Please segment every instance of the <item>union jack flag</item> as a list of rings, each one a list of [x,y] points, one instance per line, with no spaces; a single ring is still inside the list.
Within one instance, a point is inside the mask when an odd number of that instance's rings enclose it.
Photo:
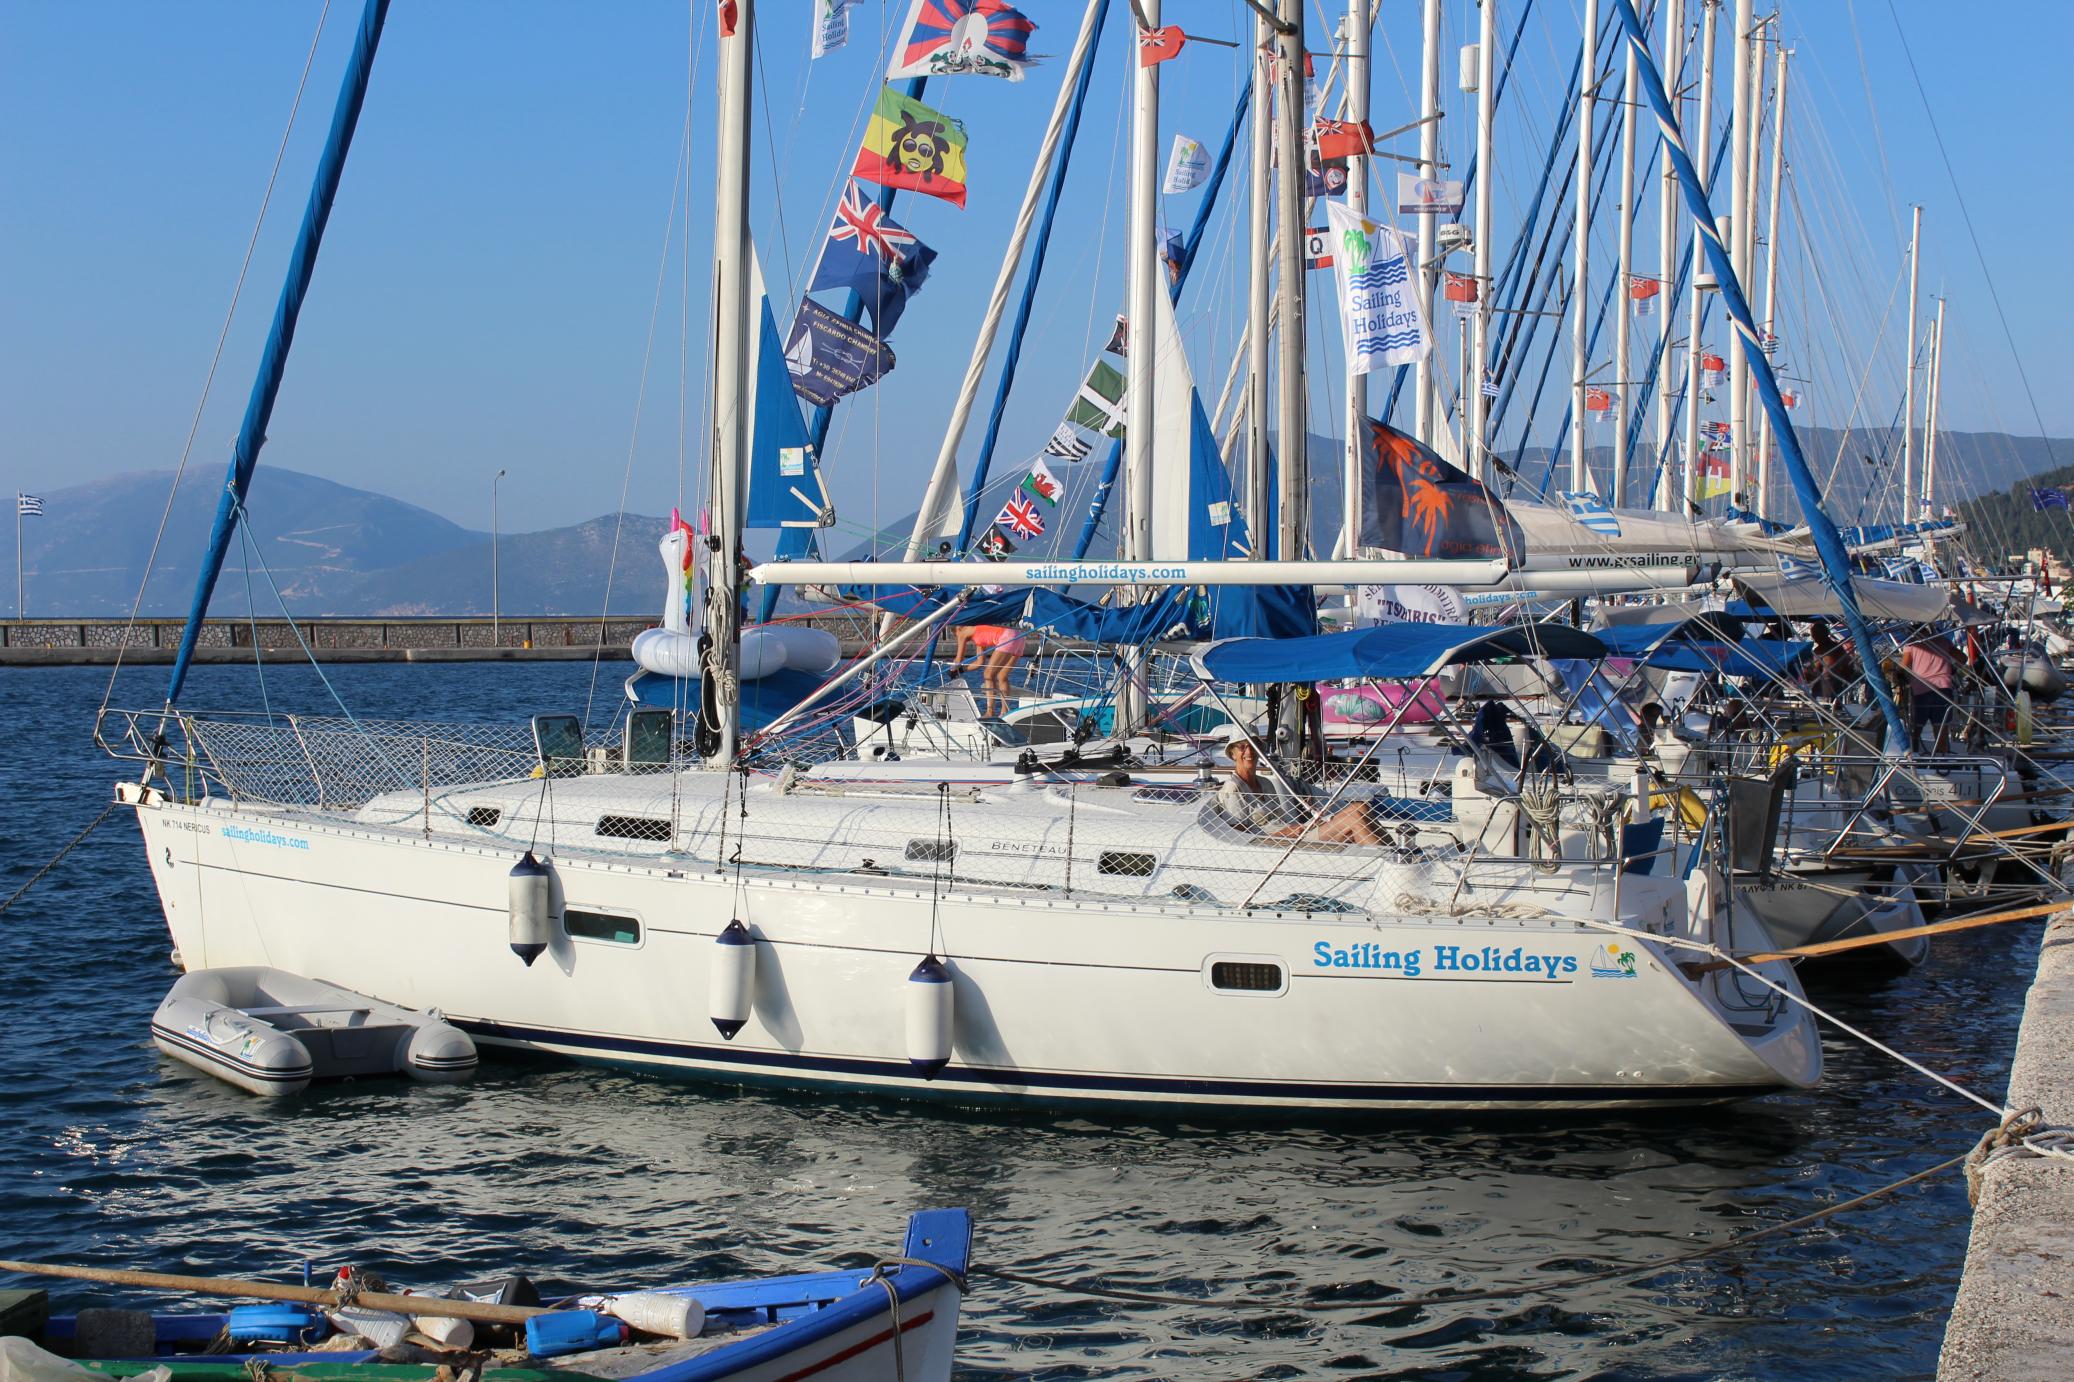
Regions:
[[[836,210],[836,220],[830,231],[830,241],[850,241],[861,252],[890,261],[900,260],[918,243],[915,236],[889,219],[886,209],[864,195],[857,182],[851,179]]]
[[[1018,495],[1009,499],[995,519],[995,523],[1007,525],[1016,537],[1027,539],[1041,536],[1045,530],[1042,517],[1032,499]]]

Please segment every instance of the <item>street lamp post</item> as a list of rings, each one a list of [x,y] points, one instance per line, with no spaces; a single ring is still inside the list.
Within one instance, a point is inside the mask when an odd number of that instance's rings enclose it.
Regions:
[[[492,590],[493,644],[501,647],[501,621],[499,603],[499,544],[498,485],[507,472],[501,467],[492,478]]]

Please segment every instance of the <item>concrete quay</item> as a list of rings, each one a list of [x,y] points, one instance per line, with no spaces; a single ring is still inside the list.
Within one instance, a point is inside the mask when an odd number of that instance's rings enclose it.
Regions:
[[[486,616],[338,617],[289,620],[224,618],[204,620],[193,659],[199,663],[249,663],[257,652],[271,660],[300,660],[304,643],[318,660],[327,663],[627,659],[633,637],[656,622],[651,618],[590,616],[515,616],[493,620]],[[171,663],[185,622],[179,619],[40,618],[0,620],[0,666],[108,665],[118,661],[141,665]],[[840,614],[803,621],[836,633],[849,655],[864,647],[869,623],[854,615]]]
[[[2074,1161],[2017,1154],[1996,1160],[1983,1169],[1962,1282],[1946,1330],[1937,1377],[1950,1382],[1995,1379],[1999,1382],[2059,1382],[2074,1375]],[[2074,1128],[2074,917],[2061,916],[2045,929],[2038,968],[2027,999],[2006,1097],[2009,1108],[2040,1108],[2044,1126]]]

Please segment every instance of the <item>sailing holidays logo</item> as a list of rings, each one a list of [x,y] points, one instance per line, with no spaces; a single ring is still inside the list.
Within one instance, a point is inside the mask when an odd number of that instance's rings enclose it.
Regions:
[[[300,850],[309,850],[312,844],[306,839],[283,835],[271,830],[233,825],[226,825],[221,828],[221,834],[224,838],[237,842]]]
[[[1613,941],[1594,949],[1591,959],[1590,972],[1594,978],[1638,978],[1636,952],[1623,948]]]
[[[1475,946],[1444,944],[1433,946],[1430,961],[1421,948],[1392,949],[1371,940],[1339,946],[1323,940],[1313,943],[1313,969],[1374,971],[1411,980],[1440,975],[1471,975],[1496,981],[1564,981],[1579,970],[1577,956],[1530,951],[1525,945],[1502,946],[1494,944]]]
[[[1412,290],[1410,264],[1398,231],[1358,215],[1337,201],[1326,203],[1335,268],[1341,290],[1341,317],[1351,374],[1367,373],[1382,367],[1411,364],[1427,355],[1432,345],[1417,296]]]

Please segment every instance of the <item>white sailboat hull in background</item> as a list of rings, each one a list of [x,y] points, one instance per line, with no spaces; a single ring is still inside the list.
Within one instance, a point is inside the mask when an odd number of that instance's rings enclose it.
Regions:
[[[360,825],[220,802],[179,805],[151,791],[137,813],[180,963],[190,967],[265,963],[417,1007],[436,1007],[481,1041],[739,1082],[850,1089],[964,1102],[1340,1110],[1449,1107],[1573,1108],[1724,1100],[1814,1082],[1821,1068],[1819,1043],[1805,1015],[1774,999],[1768,1026],[1722,973],[1688,980],[1649,936],[1610,937],[1560,914],[1613,916],[1612,871],[1551,894],[1552,911],[1529,919],[1246,911],[1147,898],[1142,905],[1064,900],[1033,888],[1020,897],[869,874],[744,876],[683,855],[605,856],[552,848],[557,919],[573,908],[638,920],[636,943],[586,939],[558,926],[548,952],[528,968],[507,948],[506,875],[523,842],[463,837],[449,829]],[[952,1063],[933,1080],[922,1078],[904,1050],[903,1015],[909,973],[930,952],[945,959],[955,994]],[[717,934],[739,915],[756,937],[752,1017],[732,1042],[719,1038],[706,1009]],[[1686,928],[1684,885],[1629,877],[1624,910],[1649,909],[1664,933]],[[1274,966],[1273,992],[1224,991],[1212,982],[1219,961]],[[1018,849],[969,820],[970,849]],[[509,798],[539,798],[538,784],[511,784]],[[1623,949],[1633,973],[1611,973]]]

